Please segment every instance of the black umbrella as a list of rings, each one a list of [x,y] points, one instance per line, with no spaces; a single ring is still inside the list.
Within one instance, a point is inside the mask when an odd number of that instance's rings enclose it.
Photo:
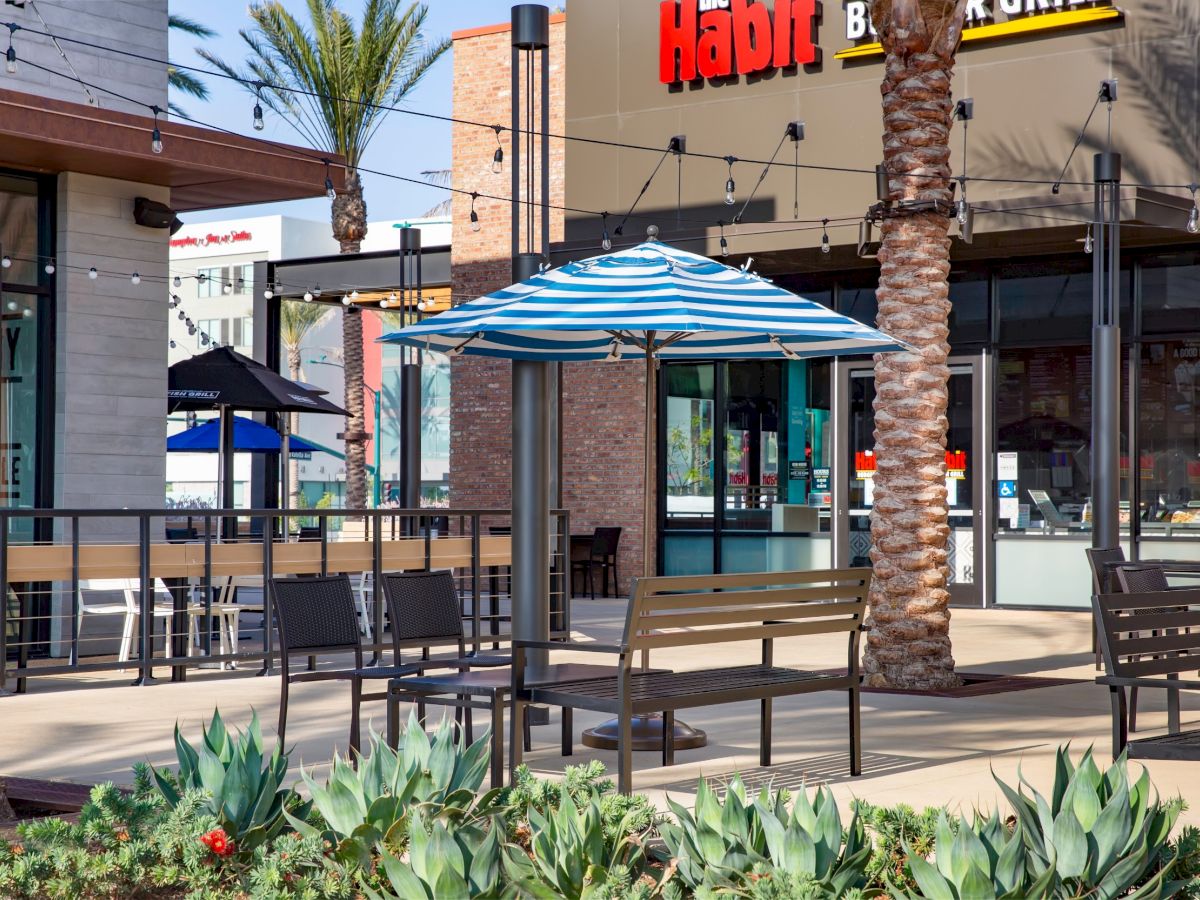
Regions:
[[[170,412],[219,409],[221,422],[221,434],[219,470],[221,474],[220,508],[233,508],[233,411],[308,412],[347,415],[346,411],[325,399],[322,391],[290,380],[262,364],[224,346],[178,362],[168,369],[168,406]],[[283,455],[288,453],[288,435],[285,427],[283,434]]]

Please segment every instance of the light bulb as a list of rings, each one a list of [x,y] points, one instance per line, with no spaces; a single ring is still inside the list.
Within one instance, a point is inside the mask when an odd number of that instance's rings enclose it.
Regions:
[[[389,302],[386,297],[381,299],[379,304],[381,308],[388,308]]]
[[[33,309],[30,307],[26,307],[22,312],[22,317],[28,319],[33,317]]]
[[[1091,227],[1089,226],[1086,232],[1084,242],[1084,247],[1083,247],[1085,254],[1091,254],[1093,251],[1093,243],[1091,231]]]
[[[477,212],[473,208],[470,213],[470,227],[472,232],[480,232],[481,226]]]
[[[256,102],[253,111],[253,128],[257,131],[262,131],[265,126],[262,107],[258,102]]]
[[[417,310],[423,312],[427,307],[426,301],[420,299],[416,305]]]
[[[98,278],[98,270],[94,267],[90,267],[88,271],[88,279],[94,280]]]
[[[395,291],[392,291],[388,298],[389,302],[394,304],[398,302],[398,297]]]
[[[177,345],[176,341],[173,339],[169,341],[169,347],[172,349],[176,349]]]
[[[735,186],[734,178],[728,177],[726,184],[726,191],[724,201],[726,205],[734,205],[736,201],[734,196]]]
[[[173,286],[177,288],[181,287],[181,279],[178,275],[173,278]]]
[[[6,52],[6,72],[11,75],[17,73],[17,59],[14,47],[10,44]]]
[[[327,197],[332,201],[336,199],[337,195],[331,178],[327,176],[325,180],[325,188]]]
[[[197,330],[194,325],[188,327],[188,332],[189,336],[196,336]]]
[[[1189,214],[1186,227],[1187,232],[1191,234],[1197,234],[1200,230],[1200,206],[1194,205]]]
[[[52,259],[45,264],[44,269],[45,273],[49,275],[54,274],[56,270],[55,262]]]
[[[231,294],[233,289],[232,285],[228,283],[224,283],[222,286],[222,293],[226,295]]]
[[[180,309],[177,317],[180,321],[184,321],[186,317],[186,312]]]
[[[957,221],[960,226],[966,224],[968,204],[965,198],[960,198],[957,205]]]
[[[312,302],[313,298],[313,293],[310,291],[305,291],[303,298],[305,302]]]
[[[322,296],[322,292],[318,284],[313,290],[313,295],[318,298]]]
[[[11,257],[5,255],[2,257],[0,257],[0,268],[4,268],[6,269],[11,267],[12,263]]]
[[[350,306],[351,302],[349,295],[343,295],[341,301],[344,306]]]
[[[156,154],[161,154],[163,151],[163,144],[161,134],[159,129],[155,127],[152,132],[151,151]]]
[[[612,243],[610,235],[606,227],[603,231],[601,245],[602,249],[606,252],[611,251],[612,247]]]
[[[141,283],[141,277],[139,273],[133,272],[130,278],[132,284],[137,285]]]
[[[6,304],[8,311],[14,311],[18,308],[18,304],[16,300],[10,299]]]
[[[828,234],[823,232],[820,249],[823,254],[828,254],[831,252],[831,248]]]
[[[357,290],[353,290],[350,294],[350,299],[353,301],[357,301],[359,297],[359,293]]]
[[[267,287],[264,291],[263,294],[266,299],[272,299],[274,296],[274,292],[271,287]]]
[[[728,257],[729,254],[728,243],[725,237],[722,235],[720,239],[720,252],[723,257]]]
[[[501,174],[503,170],[504,153],[502,147],[497,147],[493,156],[493,159],[491,167],[492,172],[496,174]]]

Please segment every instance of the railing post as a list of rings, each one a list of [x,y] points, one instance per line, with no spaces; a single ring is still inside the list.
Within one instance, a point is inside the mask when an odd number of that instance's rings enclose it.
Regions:
[[[71,519],[72,542],[71,555],[72,559],[71,566],[70,610],[71,614],[71,647],[69,657],[69,664],[74,666],[79,664],[78,629],[79,610],[78,606],[80,586],[79,570],[80,560],[79,531],[79,517],[74,515]]]
[[[144,513],[138,515],[139,529],[139,603],[140,633],[139,676],[133,685],[148,686],[156,683],[153,673],[153,604],[154,592],[150,572],[150,517]]]
[[[212,546],[211,517],[205,515],[204,562],[203,589],[205,600],[205,610],[207,626],[205,630],[204,645],[204,656],[211,656],[212,618],[212,602],[213,596],[212,573]],[[231,586],[227,596],[232,603],[234,599],[234,591]]]
[[[372,641],[376,646],[368,665],[378,665],[382,662],[378,645],[382,643],[383,629],[382,550],[382,515],[380,510],[374,510],[372,519],[374,526],[372,538],[372,624]],[[376,477],[378,480],[379,474],[377,469]]]
[[[273,670],[273,616],[270,581],[273,576],[273,542],[272,538],[273,520],[268,515],[262,530],[263,542],[262,552],[263,562],[262,599],[263,613],[263,665],[258,674],[263,675],[271,674]]]
[[[480,518],[477,514],[471,517],[472,523],[471,542],[472,613],[472,635],[473,647],[476,653],[480,652],[481,644],[481,621],[480,611],[481,597],[480,584],[481,566],[480,561],[481,553]],[[494,635],[496,630],[497,620],[491,619],[491,629]]]

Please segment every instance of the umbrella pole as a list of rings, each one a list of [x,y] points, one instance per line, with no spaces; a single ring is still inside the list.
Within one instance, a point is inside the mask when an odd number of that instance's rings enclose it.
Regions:
[[[219,504],[222,510],[232,509],[234,505],[234,425],[232,409],[228,406],[220,406],[219,475],[220,480],[219,497]],[[237,517],[224,517],[222,530],[225,540],[237,539]]]
[[[286,412],[280,415],[281,455],[281,487],[280,508],[286,512],[290,505],[290,412]],[[285,514],[281,519],[282,538],[286,541],[289,533],[289,521]]]
[[[657,375],[658,360],[653,351],[653,333],[648,333],[645,380],[646,385],[645,404],[643,539],[643,577],[653,577],[657,571],[655,560],[657,517],[657,491],[655,462],[657,438],[656,425]],[[632,750],[659,751],[663,749],[663,721],[659,714],[633,716],[631,726]],[[618,749],[619,720],[611,719],[595,727],[584,731],[580,739],[585,746],[599,749],[614,750]],[[706,746],[707,740],[706,733],[677,719],[674,723],[673,745],[675,749],[692,749]],[[649,652],[643,648],[641,655],[641,669],[650,669]]]

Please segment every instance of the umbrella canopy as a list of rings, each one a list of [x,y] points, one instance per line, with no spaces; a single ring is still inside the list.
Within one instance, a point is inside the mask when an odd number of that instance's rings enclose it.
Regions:
[[[796,358],[893,351],[909,348],[877,330],[785,290],[753,274],[653,240],[625,250],[567,264],[385,336],[379,339],[439,350],[514,359],[557,361],[614,359],[622,355],[643,355],[647,349],[657,358]]]
[[[344,410],[324,399],[321,392],[289,380],[261,363],[237,353],[228,347],[220,347],[176,363],[168,369],[168,397],[170,411],[211,409],[221,407],[250,411],[285,412],[307,412],[346,415]]]
[[[233,442],[235,452],[252,452],[256,453],[281,452],[281,438],[277,432],[265,425],[248,418],[235,416],[233,420]],[[218,452],[220,448],[220,423],[218,419],[211,419],[206,422],[168,437],[167,452]],[[322,449],[294,434],[289,440],[289,453],[293,456],[317,452]]]

